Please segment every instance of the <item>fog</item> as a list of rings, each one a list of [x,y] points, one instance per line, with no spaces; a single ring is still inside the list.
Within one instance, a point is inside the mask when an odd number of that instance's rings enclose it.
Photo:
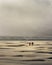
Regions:
[[[29,37],[34,36],[37,37],[35,36],[40,37],[52,37],[52,0],[0,0],[0,36],[29,36]]]

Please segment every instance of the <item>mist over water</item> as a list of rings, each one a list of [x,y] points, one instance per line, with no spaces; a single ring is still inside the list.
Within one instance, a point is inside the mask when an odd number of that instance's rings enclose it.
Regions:
[[[27,37],[25,36],[34,37],[32,36],[37,37],[52,37],[52,17],[51,19],[52,15],[52,0],[0,0],[0,36],[22,36]]]

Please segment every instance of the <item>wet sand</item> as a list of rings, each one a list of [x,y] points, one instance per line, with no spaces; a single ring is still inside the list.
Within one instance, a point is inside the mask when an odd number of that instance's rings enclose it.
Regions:
[[[0,41],[0,65],[47,65],[45,64],[50,65],[52,65],[52,41],[34,41],[32,42],[34,42],[33,46],[31,45],[30,47],[28,43],[31,42],[33,41],[31,41]]]

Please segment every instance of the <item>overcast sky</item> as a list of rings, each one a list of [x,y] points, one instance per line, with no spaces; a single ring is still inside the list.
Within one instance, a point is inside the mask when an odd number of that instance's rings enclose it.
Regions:
[[[0,36],[29,36],[32,37],[30,36],[44,37],[51,36],[52,38],[52,0],[0,0]]]

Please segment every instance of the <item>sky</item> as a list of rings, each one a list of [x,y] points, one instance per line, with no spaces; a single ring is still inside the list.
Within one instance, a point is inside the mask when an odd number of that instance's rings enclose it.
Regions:
[[[22,36],[27,37],[25,36],[34,37],[52,37],[52,0],[0,0],[0,36]]]

